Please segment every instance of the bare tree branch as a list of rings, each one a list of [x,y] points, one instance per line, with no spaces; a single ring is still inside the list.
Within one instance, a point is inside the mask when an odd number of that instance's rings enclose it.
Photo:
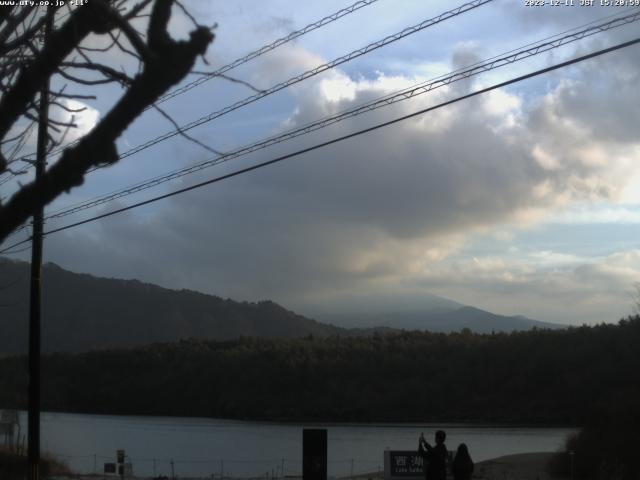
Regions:
[[[112,32],[107,33],[111,38],[113,42],[117,45],[120,50],[130,55],[135,58],[141,62],[143,60],[141,56],[135,52],[134,52],[122,45],[122,43],[119,38],[120,37],[115,36]]]
[[[102,30],[93,30],[97,33],[108,33],[116,27],[122,31],[142,59],[146,60],[149,54],[148,46],[144,43],[130,23],[124,18],[120,14],[116,9],[110,8],[105,9],[106,16],[109,21]],[[158,3],[167,3],[170,10],[172,1],[166,1]],[[102,0],[92,0],[95,1],[104,1]]]
[[[132,8],[124,17],[127,20],[132,20],[132,19],[137,17],[140,12],[150,4],[152,0],[143,0],[133,7]]]
[[[133,80],[129,76],[110,67],[90,61],[84,63],[78,62],[63,62],[61,66],[87,70],[94,70],[99,72],[113,81],[117,81],[125,85],[130,84]]]
[[[6,23],[0,32],[0,44],[5,44],[10,37],[16,30],[16,26],[29,16],[32,12],[27,8],[23,8],[17,15],[13,16],[8,16],[6,19]]]
[[[4,55],[5,53],[10,51],[18,47],[32,38],[42,27],[46,21],[46,15],[43,15],[36,24],[32,26],[23,33],[10,41],[6,42],[0,44],[0,55]]]
[[[40,180],[21,187],[0,209],[0,243],[10,233],[28,219],[38,207],[48,203],[64,192],[83,183],[85,173],[93,167],[110,164],[118,160],[115,141],[130,124],[150,105],[165,92],[184,78],[193,67],[198,57],[204,54],[214,35],[207,27],[199,27],[192,31],[188,41],[176,41],[171,38],[167,30],[172,4],[172,0],[156,0],[153,4],[148,30],[146,49],[147,53],[142,64],[142,71],[135,76],[121,98],[96,126],[77,143],[65,149],[58,161],[45,171]],[[51,34],[52,41],[46,45],[32,63],[20,75],[6,96],[0,100],[0,138],[4,137],[10,127],[20,115],[25,115],[25,109],[46,77],[54,73],[78,44],[92,31],[111,33],[110,28],[114,15],[112,11],[105,15],[105,3],[101,0],[94,0],[82,8],[75,9],[67,22]],[[67,98],[68,94],[59,93],[58,97]]]
[[[118,82],[118,80],[111,78],[107,78],[95,80],[89,80],[80,78],[70,74],[59,68],[56,72],[63,77],[78,84],[90,86],[106,84],[116,82]]]
[[[179,0],[175,0],[176,5],[178,6],[185,15],[193,24],[196,28],[200,26],[200,25],[193,16],[182,4]]]
[[[67,106],[61,103],[54,100],[49,100],[50,105],[54,105],[70,113],[80,113],[87,110],[87,107],[83,107],[75,109]]]
[[[121,31],[117,31],[114,35],[111,31],[112,39],[110,44],[103,48],[91,47],[81,46],[79,45],[76,47],[78,51],[101,52],[106,52],[112,49],[117,43],[122,33]]]
[[[52,141],[51,145],[47,152],[48,154],[55,147],[60,145],[63,144],[66,138],[72,127],[68,127],[63,133],[58,141]],[[71,121],[72,122],[76,121],[75,120],[75,116],[72,116]]]
[[[51,33],[48,43],[44,47],[37,58],[21,72],[14,85],[0,100],[0,138],[4,137],[10,127],[25,110],[29,102],[44,83],[46,79],[50,77],[67,55],[72,51],[76,44],[88,35],[99,18],[101,11],[101,1],[95,1],[81,8],[75,9],[70,18],[63,26]],[[1,170],[4,165],[0,165]]]
[[[156,110],[168,120],[170,121],[179,134],[188,140],[200,146],[208,151],[217,155],[223,155],[223,153],[209,146],[186,133],[182,129],[176,121],[168,114],[164,110],[154,103],[153,106]]]
[[[217,74],[216,76],[231,82],[243,85],[247,87],[255,92],[260,93],[264,93],[265,91],[254,86],[250,83],[246,81],[229,76],[225,74]]]
[[[87,95],[73,94],[69,94],[60,92],[58,93],[52,93],[52,97],[63,98],[81,100],[94,100],[98,98],[94,95]]]

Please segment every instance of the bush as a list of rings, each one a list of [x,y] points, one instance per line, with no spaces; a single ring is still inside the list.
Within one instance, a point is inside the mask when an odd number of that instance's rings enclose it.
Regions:
[[[0,479],[5,480],[23,480],[27,478],[27,457],[14,451],[0,448]],[[43,457],[41,464],[41,476],[46,477],[52,475],[70,476],[72,473],[66,464],[48,457]]]
[[[638,459],[638,445],[640,445],[640,392],[627,393],[618,393],[618,399],[599,411],[581,431],[567,439],[564,451],[555,455],[550,462],[549,468],[552,475],[570,477],[571,462],[570,452],[573,452],[574,478],[594,480],[638,480],[640,476],[640,463]]]

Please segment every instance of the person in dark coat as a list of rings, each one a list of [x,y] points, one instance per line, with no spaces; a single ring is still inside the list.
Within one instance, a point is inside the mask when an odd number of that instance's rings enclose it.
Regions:
[[[419,440],[418,454],[422,456],[423,460],[424,470],[426,480],[446,480],[446,471],[447,449],[444,443],[446,436],[445,431],[439,430],[435,433],[435,446],[431,446],[425,439],[422,433]]]
[[[470,480],[474,469],[474,464],[469,454],[466,444],[461,443],[458,448],[452,464],[452,469],[454,477],[454,480]]]

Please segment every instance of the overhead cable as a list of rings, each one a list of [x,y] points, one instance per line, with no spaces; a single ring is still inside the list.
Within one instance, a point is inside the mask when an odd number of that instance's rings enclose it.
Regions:
[[[257,49],[240,58],[236,59],[212,72],[170,92],[158,98],[155,103],[157,105],[186,92],[206,82],[215,77],[218,77],[233,69],[273,50],[306,34],[333,22],[362,8],[371,5],[379,0],[359,0],[351,5],[335,12],[307,25],[306,26]],[[73,145],[77,144],[80,140],[77,140],[55,150],[50,154],[54,155]],[[26,159],[35,154],[22,156],[21,160]],[[148,106],[145,111],[154,107]]]
[[[121,198],[187,175],[228,161],[318,130],[347,119],[427,93],[433,90],[506,65],[511,64],[601,32],[640,20],[640,10],[636,13],[612,20],[551,41],[535,44],[473,65],[399,91],[372,101],[274,136],[252,143],[220,156],[216,156],[188,167],[146,180],[130,186],[49,214],[44,218],[48,220],[59,218]]]
[[[407,28],[401,31],[346,54],[331,61],[313,68],[288,79],[260,92],[250,96],[184,125],[128,150],[119,155],[119,159],[126,158],[161,142],[197,127],[284,89],[308,79],[399,40],[488,3],[494,0],[474,0]]]
[[[155,103],[158,104],[182,94],[206,82],[256,58],[308,33],[335,21],[362,8],[374,3],[379,0],[360,0],[349,6],[329,15],[298,30],[294,31],[283,37],[278,39],[271,43],[251,52],[243,57],[237,59],[200,78],[161,96]],[[153,107],[146,107],[148,109]]]
[[[640,37],[626,42],[585,55],[508,80],[441,103],[373,126],[305,148],[220,176],[165,194],[77,222],[46,231],[43,236],[53,234],[146,205],[237,176],[328,146],[333,144],[384,128],[403,121],[458,102],[516,83],[590,59],[618,50],[640,43]],[[29,241],[29,239],[16,243],[0,251],[1,254]]]
[[[346,54],[331,61],[313,68],[243,99],[214,112],[208,114],[128,150],[119,155],[118,159],[129,157],[161,142],[174,137],[252,103],[291,86],[315,76],[401,39],[488,3],[495,0],[474,0],[407,28],[401,31]],[[67,147],[53,151],[53,154],[59,153]]]

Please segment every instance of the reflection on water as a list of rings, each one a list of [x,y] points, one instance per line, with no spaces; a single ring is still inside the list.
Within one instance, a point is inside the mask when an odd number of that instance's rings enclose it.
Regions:
[[[409,450],[417,448],[417,438],[422,431],[429,440],[437,427],[447,431],[447,448],[453,451],[461,441],[467,443],[473,459],[477,461],[514,453],[556,451],[572,429],[562,428],[497,427],[468,425],[370,424],[315,424],[311,425],[246,422],[203,418],[110,416],[52,413],[43,413],[42,418],[42,450],[66,461],[72,469],[85,473],[102,472],[104,462],[115,462],[116,449],[125,449],[136,475],[170,475],[172,467],[177,476],[270,476],[295,475],[301,473],[302,441],[302,430],[305,426],[328,428],[328,467],[330,476],[340,476],[374,471],[383,466],[384,449]],[[26,414],[22,413],[21,421],[26,432]]]

